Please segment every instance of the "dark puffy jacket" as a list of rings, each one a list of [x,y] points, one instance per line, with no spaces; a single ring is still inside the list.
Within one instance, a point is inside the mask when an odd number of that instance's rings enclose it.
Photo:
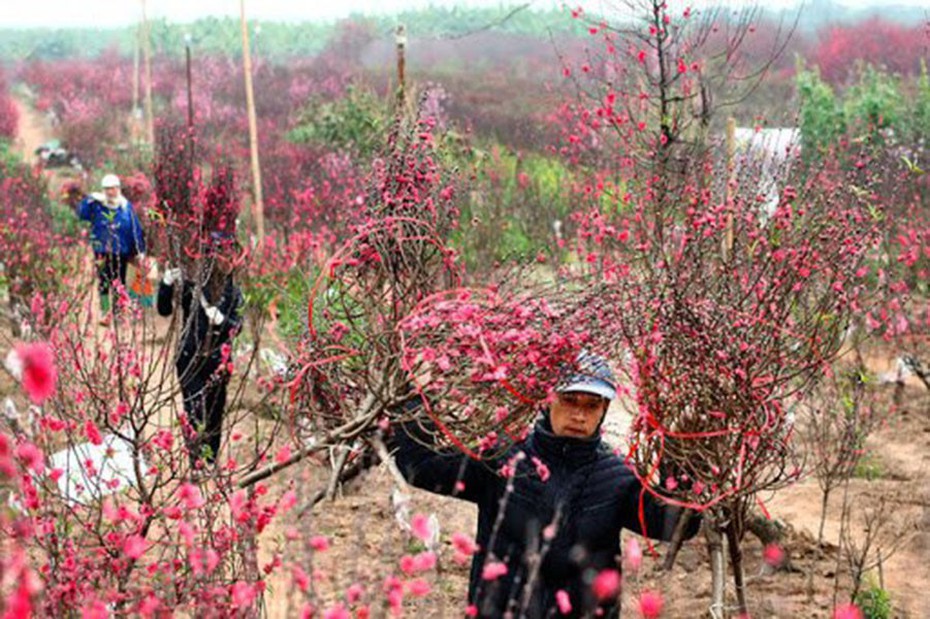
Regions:
[[[644,489],[629,467],[602,442],[599,436],[587,440],[554,436],[545,413],[524,442],[513,445],[503,456],[479,463],[457,452],[436,452],[427,447],[429,440],[413,421],[398,428],[391,439],[399,468],[408,481],[419,488],[477,503],[479,509],[476,542],[481,548],[472,561],[469,586],[469,603],[476,605],[480,617],[499,618],[510,612],[513,617],[541,618],[551,616],[590,617],[619,617],[619,601],[610,599],[599,605],[590,587],[596,575],[606,568],[619,569],[621,528],[661,540],[671,539],[680,511],[658,501]],[[482,568],[491,561],[501,561],[507,565],[507,574],[494,580],[482,580]],[[573,610],[568,616],[560,614],[554,597],[559,589],[568,592]],[[701,521],[695,518],[689,525],[686,538],[695,536]],[[543,530],[554,523],[554,536],[547,541]],[[542,559],[536,577],[531,574],[533,562]],[[501,475],[501,467],[513,468],[513,476]],[[646,529],[640,525],[640,504]]]
[[[219,300],[215,301],[209,300],[226,318],[220,325],[215,326],[211,324],[198,299],[194,298],[195,286],[193,282],[183,281],[180,298],[183,322],[181,339],[176,364],[178,375],[182,380],[193,376],[204,377],[212,375],[222,363],[222,346],[231,341],[241,325],[241,309],[243,302],[241,291],[230,279]],[[169,286],[162,282],[159,286],[157,294],[157,310],[160,315],[167,316],[172,314],[174,307],[174,285]]]
[[[91,223],[92,246],[95,253],[133,256],[146,251],[142,227],[131,203],[121,196],[116,206],[106,206],[98,195],[84,197],[78,208],[78,217]]]

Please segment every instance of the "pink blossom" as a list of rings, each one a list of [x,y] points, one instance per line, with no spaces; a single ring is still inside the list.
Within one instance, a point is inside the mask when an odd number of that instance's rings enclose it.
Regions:
[[[178,524],[178,531],[180,535],[184,540],[185,544],[189,547],[193,545],[195,541],[195,534],[193,526],[189,523],[185,521],[180,521]]]
[[[347,609],[340,603],[324,611],[323,615],[324,619],[351,619],[351,616]]]
[[[220,560],[219,554],[212,548],[207,548],[204,553],[204,566],[207,574],[211,573],[216,569],[219,564]]]
[[[26,573],[21,573],[18,586],[9,596],[4,599],[6,606],[6,611],[3,618],[9,617],[12,619],[33,617],[33,611],[32,598],[36,591],[30,586],[35,580],[30,573],[23,571]]]
[[[203,507],[206,503],[199,488],[191,483],[183,483],[179,489],[179,498],[183,503],[185,508],[189,510],[195,510]]]
[[[57,381],[57,370],[54,359],[54,354],[51,347],[45,341],[31,344],[23,344],[16,348],[16,353],[22,364],[23,386],[31,400],[36,404],[40,405],[55,392]]]
[[[399,566],[402,572],[406,575],[412,575],[415,571],[414,562],[414,558],[409,554],[401,557],[399,561]]]
[[[330,543],[327,537],[317,535],[319,536],[314,536],[308,541],[312,549],[318,552],[323,552],[327,551],[330,547]]]
[[[95,445],[100,445],[104,442],[102,436],[96,424],[92,420],[88,419],[85,423],[85,427],[84,428],[85,434],[90,442]]]
[[[291,457],[291,450],[289,445],[284,445],[278,452],[275,456],[275,462],[279,464],[286,463]]]
[[[617,570],[608,568],[603,570],[596,576],[592,586],[593,593],[598,600],[602,602],[616,598],[619,592],[620,584],[620,575]]]
[[[286,513],[287,512],[296,505],[297,501],[296,493],[292,490],[287,490],[282,496],[279,502],[279,508],[282,513]]]
[[[664,602],[660,594],[657,592],[646,590],[640,594],[638,606],[640,615],[645,619],[655,619],[661,615]]]
[[[349,604],[355,604],[362,596],[364,592],[363,586],[359,583],[355,582],[348,587],[346,591],[346,598]]]
[[[423,514],[415,514],[411,520],[411,528],[413,535],[425,543],[432,538],[432,528],[429,522],[429,518]]]
[[[566,591],[562,590],[558,590],[556,593],[556,602],[559,609],[560,613],[566,615],[572,612],[572,606],[569,595]]]
[[[27,469],[30,469],[37,473],[41,473],[45,469],[44,457],[42,452],[35,444],[28,442],[18,444],[15,451],[16,457],[20,460]]]
[[[639,570],[641,566],[643,557],[642,550],[637,539],[632,537],[627,540],[624,556],[628,567],[634,572]]]
[[[108,619],[109,615],[105,603],[95,598],[82,608],[81,615],[82,619]]]
[[[456,551],[462,554],[469,555],[469,556],[473,554],[477,551],[478,547],[470,536],[460,532],[456,532],[452,534],[451,539],[452,544]]]
[[[153,594],[149,594],[141,601],[138,607],[138,613],[143,617],[154,617],[161,606],[160,600]]]
[[[431,589],[431,585],[426,581],[422,579],[415,579],[407,583],[408,592],[414,597],[424,597],[430,593]]]
[[[538,458],[534,456],[532,460],[535,466],[537,473],[543,483],[547,482],[550,477],[550,471],[547,465]]]
[[[497,422],[503,422],[508,416],[510,411],[507,407],[501,406],[495,409],[495,418]]]
[[[249,512],[247,508],[248,499],[245,490],[239,490],[230,497],[229,502],[231,512],[235,520],[240,523],[248,522],[250,516]]]
[[[493,561],[484,565],[482,572],[482,580],[495,580],[500,577],[506,575],[508,571],[506,564],[499,562]]]
[[[763,556],[765,563],[772,567],[777,568],[782,565],[785,559],[785,552],[777,543],[770,543],[765,546],[763,553]]]
[[[242,581],[237,581],[232,585],[231,592],[231,597],[233,606],[240,609],[244,609],[251,606],[257,596],[257,591],[255,585]]]
[[[853,603],[838,605],[834,610],[833,619],[863,619],[864,616],[861,610]]]
[[[295,585],[303,592],[307,592],[310,585],[310,579],[305,570],[300,565],[294,565],[292,568],[292,579]]]
[[[413,567],[416,572],[421,572],[430,570],[435,568],[437,561],[435,553],[427,551],[419,553],[413,557]]]
[[[123,545],[123,551],[130,559],[137,560],[146,552],[146,543],[144,538],[141,535],[135,534],[127,537]]]

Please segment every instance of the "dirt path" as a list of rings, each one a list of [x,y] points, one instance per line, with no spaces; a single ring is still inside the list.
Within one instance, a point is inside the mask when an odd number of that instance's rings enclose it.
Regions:
[[[14,145],[25,161],[33,161],[35,157],[35,149],[54,137],[52,130],[44,118],[29,105],[19,98],[15,98],[14,103],[19,114],[19,122],[18,135]]]
[[[873,572],[872,577],[879,579],[890,594],[895,610],[895,617],[930,618],[930,596],[925,592],[930,579],[930,567],[926,559],[930,546],[930,487],[926,481],[930,472],[930,417],[927,410],[927,393],[923,385],[908,385],[904,397],[905,406],[869,438],[866,447],[870,476],[853,478],[849,492],[854,531],[859,534],[865,529],[861,519],[863,511],[876,508],[883,497],[893,506],[886,524],[889,530],[901,530],[903,542],[883,564],[880,572]],[[811,478],[775,494],[768,506],[772,515],[789,524],[800,534],[816,539],[820,521],[820,503],[822,495],[815,479]],[[839,542],[842,507],[842,488],[831,495],[824,526],[824,540],[833,555]],[[882,536],[877,545],[889,543],[890,537]],[[827,573],[817,570],[816,575],[823,578]],[[820,570],[833,571],[828,567],[821,566]],[[842,582],[841,590],[848,586],[848,582]]]

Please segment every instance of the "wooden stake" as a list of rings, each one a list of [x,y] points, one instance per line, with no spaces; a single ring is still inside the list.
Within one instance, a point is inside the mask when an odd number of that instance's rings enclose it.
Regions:
[[[153,148],[155,143],[152,91],[151,52],[151,40],[149,24],[147,19],[146,0],[141,0],[143,25],[142,30],[142,45],[144,69],[145,87],[145,102],[146,132],[149,145]]]
[[[253,193],[253,216],[258,247],[263,246],[264,234],[264,222],[262,186],[257,137],[257,127],[252,80],[252,75],[248,28],[245,10],[245,0],[240,0],[242,40],[244,72],[249,130]]]

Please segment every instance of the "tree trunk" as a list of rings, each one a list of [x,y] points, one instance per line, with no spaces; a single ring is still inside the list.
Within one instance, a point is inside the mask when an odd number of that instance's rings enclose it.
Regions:
[[[822,492],[821,514],[818,534],[817,543],[817,548],[820,549],[823,547],[823,540],[825,523],[829,497],[830,493],[830,488]]]
[[[689,509],[684,509],[681,512],[672,537],[670,543],[669,549],[666,555],[661,568],[664,571],[670,571],[674,565],[675,561],[684,541],[684,534],[691,519],[693,511]]]
[[[737,600],[739,617],[749,617],[748,606],[746,600],[742,559],[741,538],[740,532],[737,529],[737,524],[735,520],[731,520],[726,529],[727,542],[732,570]]]
[[[712,575],[712,597],[709,611],[712,619],[723,619],[725,615],[725,600],[726,566],[725,557],[723,548],[724,544],[723,538],[715,523],[707,522],[704,528],[710,559]]]

